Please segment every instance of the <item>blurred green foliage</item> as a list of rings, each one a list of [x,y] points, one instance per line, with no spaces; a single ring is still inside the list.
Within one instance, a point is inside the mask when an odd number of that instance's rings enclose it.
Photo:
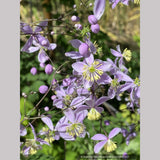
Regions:
[[[38,151],[35,155],[30,156],[27,158],[21,155],[21,160],[60,160],[65,159],[64,154],[67,160],[71,160],[80,159],[80,155],[94,154],[93,149],[96,142],[91,140],[90,137],[97,133],[104,133],[100,129],[100,122],[108,134],[114,127],[122,127],[127,126],[133,123],[137,123],[136,133],[137,131],[137,137],[129,142],[131,143],[127,146],[124,139],[121,134],[117,135],[113,140],[117,143],[118,148],[112,153],[108,154],[102,149],[99,155],[121,155],[125,152],[134,157],[134,159],[139,159],[140,153],[139,118],[137,112],[131,112],[125,109],[121,110],[126,102],[123,98],[121,102],[115,100],[111,100],[108,102],[119,111],[115,117],[111,115],[105,107],[105,112],[102,120],[93,122],[86,119],[84,123],[90,135],[85,137],[84,139],[78,138],[75,142],[61,140],[52,142],[51,146],[43,145],[43,149]],[[140,50],[139,21],[139,5],[130,4],[128,7],[124,6],[117,6],[113,11],[108,3],[107,3],[105,12],[99,23],[102,30],[97,34],[91,34],[91,41],[96,43],[99,47],[102,47],[102,52],[95,56],[105,61],[107,57],[113,60],[115,57],[110,53],[110,48],[116,49],[116,47],[119,43],[122,51],[126,48],[130,49],[132,52],[132,60],[128,64],[126,61],[126,65],[131,71],[129,75],[133,78],[138,77],[140,72]],[[51,55],[51,58],[56,68],[65,62],[69,60],[70,64],[74,61],[64,56],[64,52],[75,50],[68,42],[72,39],[79,39],[83,41],[79,31],[78,35],[73,28],[74,24],[70,19],[72,15],[78,15],[80,18],[80,23],[88,25],[87,18],[89,14],[92,14],[93,6],[87,9],[85,5],[80,6],[80,1],[78,0],[69,1],[63,0],[55,0],[57,1],[49,0],[48,5],[44,5],[44,0],[30,1],[32,0],[21,0],[21,21],[28,23],[41,20],[46,19],[44,9],[46,9],[52,17],[50,18],[57,18],[60,16],[67,16],[63,21],[54,21],[48,30],[54,30],[56,34],[52,36],[52,42],[57,43],[57,47]],[[49,75],[45,75],[44,68],[39,68],[39,63],[37,59],[38,52],[29,54],[22,52],[20,54],[20,95],[24,92],[28,95],[26,99],[21,97],[20,104],[21,120],[27,112],[35,106],[42,97],[38,90],[41,85],[45,85],[49,86],[53,78],[53,74]],[[43,113],[45,105],[52,109],[52,103],[51,96],[55,93],[51,91],[48,95],[42,102],[39,107],[39,110],[31,113],[30,116],[36,116],[38,112]],[[71,65],[66,64],[62,69],[60,74],[56,74],[55,78],[60,81],[68,75],[72,73],[72,69]],[[62,114],[57,114],[58,109],[48,112],[53,115],[52,120],[55,125],[62,116]],[[37,133],[44,125],[41,120],[36,120],[33,125],[35,129]],[[31,75],[30,70],[32,67],[36,67],[38,71],[37,75]],[[21,47],[24,45],[28,37],[21,35]],[[27,128],[28,133],[26,137],[29,138],[34,138],[30,128]],[[102,122],[105,120],[109,120],[112,125],[107,126]],[[75,12],[72,8],[75,3],[77,5],[77,9]],[[29,121],[25,120],[22,125],[27,125]],[[93,0],[89,0],[87,4],[95,2]],[[85,0],[81,1],[85,4]],[[51,54],[48,51],[47,54]],[[30,92],[36,92],[33,94]],[[24,140],[22,136],[22,141]]]

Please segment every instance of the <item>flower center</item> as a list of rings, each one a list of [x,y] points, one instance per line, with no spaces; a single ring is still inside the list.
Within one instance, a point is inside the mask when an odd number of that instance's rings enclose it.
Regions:
[[[109,139],[108,139],[107,143],[104,145],[104,149],[108,152],[110,152],[114,151],[117,147],[117,146],[114,142]]]
[[[136,4],[140,4],[140,0],[134,0],[135,5]]]
[[[126,48],[123,52],[123,56],[126,60],[127,61],[129,62],[131,59],[132,55],[131,51]]]
[[[117,86],[119,83],[118,84],[118,79],[114,79],[111,81],[111,85],[113,88]]]
[[[96,81],[101,78],[102,73],[103,75],[103,70],[97,68],[99,67],[103,64],[99,63],[101,62],[95,61],[90,65],[92,66],[85,65],[83,69],[85,71],[82,73],[84,78],[85,79],[92,82],[95,81]]]
[[[54,131],[49,131],[49,132],[44,140],[48,142],[48,143],[52,143],[54,140],[53,136],[55,135]]]
[[[135,85],[140,86],[140,82],[139,78],[136,78],[134,82],[134,84],[137,84]]]
[[[81,123],[76,123],[72,124],[72,125],[67,127],[66,130],[67,134],[68,132],[70,136],[74,137],[75,136],[79,136],[84,132],[85,128],[85,126]]]
[[[91,109],[88,113],[88,119],[91,120],[98,120],[101,116],[101,115],[95,108],[91,108]]]

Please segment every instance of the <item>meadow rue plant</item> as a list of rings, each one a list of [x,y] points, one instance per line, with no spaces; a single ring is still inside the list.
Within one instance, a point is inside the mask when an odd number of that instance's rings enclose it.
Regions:
[[[135,124],[131,122],[125,122],[124,117],[119,118],[120,112],[116,109],[118,108],[108,104],[113,101],[120,102],[126,100],[126,113],[127,117],[132,112],[131,118],[135,118],[132,113],[136,113],[140,114],[140,77],[131,77],[127,66],[132,62],[132,54],[131,50],[126,48],[121,52],[120,45],[116,45],[116,50],[108,48],[109,52],[104,51],[102,40],[98,37],[95,43],[95,37],[99,34],[100,28],[99,21],[104,13],[106,5],[106,0],[94,0],[93,12],[88,17],[88,21],[91,26],[85,24],[84,25],[80,15],[76,12],[83,7],[87,8],[87,9],[93,5],[92,3],[82,2],[77,6],[75,3],[71,11],[67,16],[71,17],[70,22],[64,20],[65,16],[63,15],[56,19],[48,19],[31,25],[26,23],[21,22],[21,32],[25,35],[29,36],[29,38],[21,50],[24,54],[38,52],[37,56],[39,65],[38,74],[37,72],[37,68],[32,67],[30,71],[32,78],[38,76],[36,88],[39,92],[32,91],[32,96],[39,94],[41,98],[34,107],[30,108],[29,100],[28,96],[31,92],[28,94],[22,93],[22,99],[24,103],[23,109],[21,109],[22,114],[20,122],[20,136],[22,136],[21,149],[21,153],[27,157],[31,155],[36,154],[39,149],[43,149],[43,145],[48,145],[49,146],[56,145],[64,141],[64,147],[66,150],[66,141],[74,141],[74,143],[80,143],[84,140],[91,144],[95,153],[109,153],[115,151],[120,146],[119,141],[115,142],[112,139],[119,134],[123,137],[125,144],[129,145],[130,141],[138,136],[138,131],[135,125],[138,125],[139,121]],[[49,26],[48,21],[55,21],[59,25],[55,27],[61,27],[58,22],[64,23],[66,27],[62,30],[70,29],[66,34],[70,38],[68,42],[69,49],[61,50],[61,56],[66,56],[67,61],[64,62],[60,61],[59,67],[54,60],[53,50],[61,48],[61,43],[58,36],[62,34],[55,31],[46,31]],[[110,0],[113,9],[119,2],[125,5],[129,5],[129,0]],[[57,43],[51,43],[47,35],[55,36],[56,34]],[[30,138],[26,138],[30,132],[27,128],[30,128],[34,137]],[[128,152],[126,153],[122,152],[124,160],[128,156]],[[96,145],[93,145],[92,140],[99,141]],[[110,55],[114,56],[114,60],[110,59]],[[69,67],[70,69],[68,73],[64,73]],[[41,75],[45,74],[47,80]],[[61,141],[55,145],[55,142],[59,140]],[[39,122],[36,120],[40,120],[41,125],[39,127]],[[73,23],[80,21],[81,24]],[[101,52],[104,57],[99,56]],[[53,106],[49,106],[51,101]],[[100,44],[97,42],[101,40]],[[128,128],[122,126],[126,126],[127,124]],[[126,67],[126,62],[128,63]],[[36,127],[36,132],[34,127]]]

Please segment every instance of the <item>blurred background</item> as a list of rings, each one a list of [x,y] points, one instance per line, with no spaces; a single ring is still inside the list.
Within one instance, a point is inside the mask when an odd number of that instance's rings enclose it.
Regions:
[[[20,5],[20,21],[30,24],[33,28],[37,23],[36,22],[48,19],[53,19],[62,18],[58,22],[57,20],[49,21],[48,27],[45,31],[45,36],[49,39],[50,43],[56,43],[57,47],[55,50],[48,53],[57,68],[59,66],[68,60],[74,63],[71,59],[64,56],[65,52],[75,50],[69,43],[69,40],[74,39],[82,39],[78,31],[75,30],[74,25],[75,23],[71,21],[71,15],[78,15],[80,18],[80,23],[82,24],[89,25],[88,20],[88,15],[93,14],[93,8],[94,0],[21,0]],[[102,47],[102,52],[95,57],[104,60],[107,58],[114,60],[109,48],[116,49],[116,45],[120,45],[122,51],[126,48],[132,51],[132,60],[128,63],[126,63],[127,68],[130,68],[129,75],[134,79],[139,76],[140,72],[140,6],[131,2],[129,6],[121,5],[122,4],[117,5],[115,9],[111,9],[111,4],[106,0],[106,8],[104,13],[99,22],[100,28],[100,32],[97,34],[91,34],[91,41],[96,43],[98,46]],[[140,155],[139,122],[139,115],[135,112],[129,111],[126,109],[126,102],[124,98],[120,102],[115,99],[108,102],[111,105],[118,111],[117,114],[111,114],[104,105],[106,113],[104,119],[110,121],[110,125],[106,127],[104,123],[102,123],[108,133],[113,127],[122,127],[128,130],[128,126],[132,124],[136,124],[136,137],[130,141],[128,147],[123,136],[119,135],[114,139],[117,143],[118,147],[115,151],[107,155],[121,155],[125,152],[138,160]],[[39,63],[37,59],[38,51],[30,54],[21,51],[20,56],[20,96],[24,91],[28,96],[25,102],[26,109],[27,111],[33,108],[42,96],[38,91],[39,87],[44,84],[49,86],[50,82],[52,79],[52,75],[46,75],[43,68],[39,68]],[[83,139],[79,138],[73,142],[69,141],[65,142],[62,139],[58,141],[54,141],[50,148],[44,145],[42,150],[40,150],[34,155],[30,156],[27,158],[21,155],[21,159],[34,160],[32,159],[49,160],[63,160],[65,155],[66,160],[71,160],[80,159],[80,155],[90,154],[94,154],[93,150],[95,143],[87,137]],[[86,120],[85,124],[91,136],[98,132],[99,126],[99,121],[94,121],[94,127],[91,121]],[[71,73],[72,73],[72,69],[71,65],[66,65],[60,74],[56,75],[56,79],[60,81]],[[52,102],[51,97],[54,93],[50,93],[41,104],[39,109],[42,110],[45,106],[52,107]],[[37,132],[43,127],[42,121],[38,120],[33,124]],[[21,35],[20,40],[20,47],[22,48],[29,37],[25,35]],[[20,110],[23,118],[24,113],[24,99],[21,95]],[[51,117],[55,126],[62,114]],[[31,67],[36,67],[39,73],[33,76],[30,72]],[[25,138],[33,138],[32,131],[28,128],[28,134]],[[102,150],[99,155],[106,155],[106,151]],[[37,110],[31,114],[33,116],[37,115]],[[107,92],[107,88],[102,88],[106,94]],[[27,125],[29,121],[24,121],[23,124]],[[76,4],[76,9],[72,9],[74,4]],[[56,109],[50,113],[56,113]],[[49,34],[54,31],[54,35]],[[25,140],[21,136],[21,141]],[[34,94],[30,93],[37,92]]]

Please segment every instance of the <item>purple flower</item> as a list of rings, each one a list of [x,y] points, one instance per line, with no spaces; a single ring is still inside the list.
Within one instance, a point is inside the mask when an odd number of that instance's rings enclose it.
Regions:
[[[78,112],[84,110],[90,109],[90,111],[88,113],[88,119],[91,120],[96,120],[100,119],[101,115],[101,112],[105,110],[101,107],[97,107],[99,106],[104,103],[104,102],[108,100],[108,97],[104,96],[98,99],[97,100],[95,96],[92,96],[87,100],[84,102],[88,105],[83,105],[77,108],[79,109],[75,110]]]
[[[47,64],[45,68],[45,73],[49,75],[52,74],[53,70],[53,68],[51,64]]]
[[[86,128],[83,123],[84,118],[85,118],[88,112],[87,111],[75,112],[70,109],[68,109],[64,112],[66,117],[66,118],[65,122],[58,126],[58,130],[60,134],[60,136],[66,140],[75,140],[77,136],[78,137],[84,138],[84,137],[86,133],[85,128]]]
[[[96,49],[94,45],[90,40],[90,35],[88,32],[88,37],[83,38],[85,39],[85,43],[84,43],[81,41],[77,39],[74,39],[70,41],[71,44],[74,48],[79,49],[80,49],[79,52],[75,51],[66,52],[65,55],[65,56],[69,57],[73,59],[79,59],[84,57],[85,58],[89,57],[91,54],[95,54],[96,53]],[[84,45],[81,45],[82,44]]]
[[[30,71],[30,72],[32,75],[36,75],[37,73],[37,69],[34,67],[32,67]]]
[[[39,91],[41,94],[45,94],[48,90],[48,86],[44,85],[43,85],[39,87]]]
[[[44,46],[46,46],[47,43],[48,43],[49,46],[49,43],[47,39],[40,35],[40,32],[43,30],[41,29],[45,27],[49,24],[48,23],[47,21],[42,21],[44,22],[40,22],[40,24],[36,27],[34,31],[32,29],[29,25],[25,23],[21,23],[21,31],[25,33],[26,34],[32,35],[30,37],[24,46],[21,50],[23,52],[31,53],[37,51],[39,48],[38,47],[34,48],[35,47],[30,48],[33,42],[33,40],[37,41],[37,43],[41,44],[43,47],[44,39],[47,42]]]
[[[121,81],[125,81],[126,83],[120,86],[119,87],[117,90],[117,94],[119,94],[125,91],[128,91],[130,94],[131,103],[131,107],[133,108],[133,104],[135,104],[139,107],[140,90],[140,82],[139,78],[137,78],[134,80],[133,80],[127,75],[122,72],[117,72],[117,74],[120,78],[121,76]]]
[[[94,33],[98,33],[100,31],[100,27],[99,24],[92,24],[91,27],[91,31]]]
[[[37,135],[36,135],[34,127],[31,125],[31,123],[28,124],[31,126],[32,132],[34,136],[34,139],[27,139],[24,146],[22,150],[23,150],[23,154],[26,156],[35,154],[36,152],[37,154],[37,150],[41,149],[42,147],[40,146],[44,144],[49,145],[49,143],[44,140],[40,138],[37,138]],[[41,145],[38,145],[37,143],[38,141]]]
[[[82,75],[84,80],[84,87],[87,88],[91,87],[95,81],[96,82],[99,84],[103,83],[107,83],[108,77],[108,75],[103,72],[106,72],[110,67],[110,65],[106,62],[104,62],[100,60],[94,60],[94,58],[92,54],[91,56],[87,58],[86,57],[84,62],[77,62],[72,64],[72,67],[74,70]]]
[[[121,132],[121,129],[119,128],[115,128],[110,132],[108,137],[102,134],[97,134],[95,135],[90,139],[95,140],[101,140],[101,142],[97,143],[94,147],[94,152],[97,153],[104,147],[104,148],[107,152],[111,152],[115,150],[117,147],[117,146],[111,139],[115,136],[120,132]]]
[[[131,59],[132,54],[131,51],[126,48],[126,50],[125,48],[122,54],[120,48],[120,47],[118,44],[116,48],[117,48],[117,51],[113,49],[111,49],[111,53],[116,57],[118,58],[116,59],[120,58],[119,61],[119,66],[122,66],[124,64],[123,59],[123,58],[127,59],[125,60],[129,62]]]
[[[85,96],[76,96],[74,95],[75,91],[74,85],[71,85],[66,88],[68,89],[65,89],[61,86],[56,89],[56,93],[57,99],[56,98],[53,102],[53,106],[54,104],[57,108],[61,108],[60,109],[69,107],[76,108],[84,103],[86,98]]]

